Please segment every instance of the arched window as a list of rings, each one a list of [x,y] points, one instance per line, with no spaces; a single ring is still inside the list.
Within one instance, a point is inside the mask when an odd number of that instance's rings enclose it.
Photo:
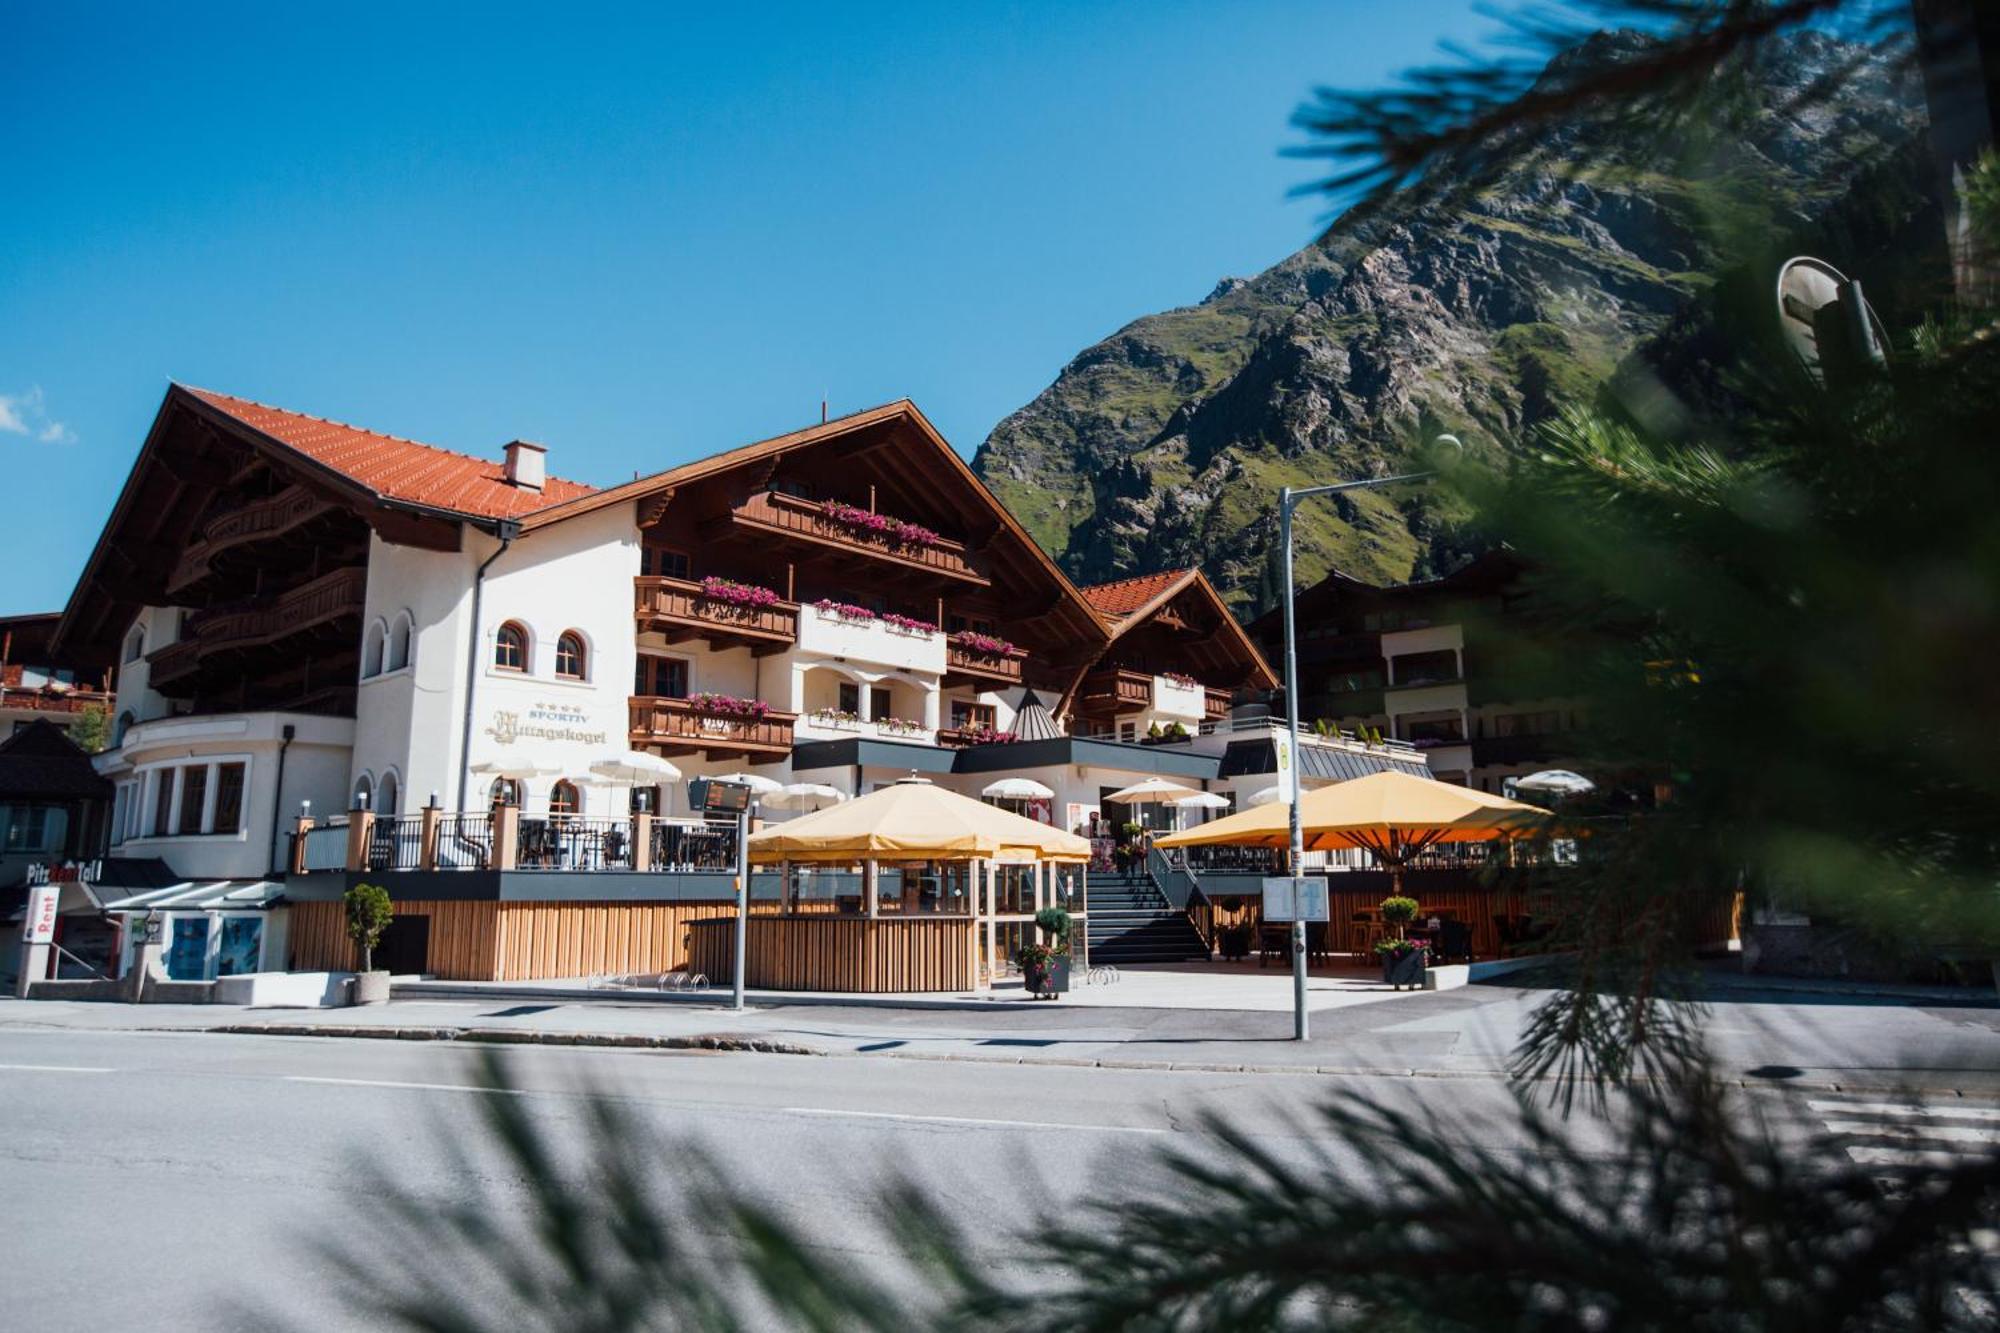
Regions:
[[[350,808],[359,810],[372,808],[374,789],[373,778],[365,772],[356,779]]]
[[[136,721],[131,711],[127,710],[121,713],[117,720],[112,744],[113,748],[119,748],[124,744],[127,733]]]
[[[399,813],[400,785],[398,775],[391,769],[382,776],[376,795],[375,810],[378,815],[384,817],[393,817]]]
[[[390,631],[387,653],[387,669],[391,671],[403,669],[411,664],[411,653],[413,638],[413,620],[409,612],[405,611],[398,615]]]
[[[520,806],[523,792],[519,780],[507,778],[496,778],[491,785],[489,793],[489,804],[494,807],[505,805]]]
[[[523,672],[527,671],[528,649],[528,636],[526,631],[519,623],[510,621],[502,625],[496,635],[494,658],[494,666],[498,669]]]
[[[381,621],[377,620],[369,625],[364,641],[362,660],[362,675],[364,679],[380,675],[384,668],[385,630]]]
[[[556,675],[561,678],[576,680],[584,680],[586,663],[584,642],[580,634],[573,630],[563,632],[558,639],[556,649]]]
[[[575,815],[580,813],[580,796],[578,788],[568,780],[559,780],[551,790],[549,807],[551,815]]]
[[[145,655],[146,636],[143,626],[135,626],[127,636],[123,661],[128,663],[136,661]]]

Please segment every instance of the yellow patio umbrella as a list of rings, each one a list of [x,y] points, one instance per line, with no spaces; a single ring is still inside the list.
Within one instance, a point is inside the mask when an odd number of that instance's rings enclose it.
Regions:
[[[1389,871],[1399,893],[1403,866],[1411,855],[1436,843],[1489,841],[1530,835],[1550,813],[1540,808],[1457,785],[1386,770],[1306,792],[1300,803],[1300,820],[1305,850],[1368,849]],[[1255,807],[1158,840],[1161,847],[1224,845],[1288,848],[1290,804],[1276,803]]]
[[[904,780],[840,804],[759,832],[747,840],[751,861],[762,864],[781,861],[848,862],[864,859],[997,859],[1011,861],[1088,862],[1091,845],[1083,838],[922,781]]]

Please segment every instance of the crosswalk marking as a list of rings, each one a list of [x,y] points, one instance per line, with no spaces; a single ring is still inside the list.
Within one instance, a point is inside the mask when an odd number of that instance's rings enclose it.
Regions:
[[[1930,1117],[2000,1122],[2000,1109],[1928,1106],[1893,1103],[1862,1103],[1814,1100],[1807,1103],[1811,1109],[1846,1113]]]
[[[1918,1101],[1874,1101],[1814,1099],[1805,1103],[1820,1121],[1826,1133],[1850,1140],[1842,1145],[1849,1159],[1864,1167],[1899,1168],[1946,1168],[1985,1158],[2000,1142],[2000,1108],[1934,1104]]]

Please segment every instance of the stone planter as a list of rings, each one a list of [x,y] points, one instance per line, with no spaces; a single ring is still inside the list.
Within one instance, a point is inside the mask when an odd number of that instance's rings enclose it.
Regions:
[[[385,1004],[390,998],[390,984],[391,974],[387,971],[377,970],[354,974],[351,992],[353,1005]]]
[[[1069,990],[1071,959],[1067,956],[1056,956],[1044,967],[1023,967],[1024,988],[1035,998],[1056,998]]]
[[[1426,984],[1426,951],[1417,949],[1401,955],[1387,954],[1382,956],[1384,982],[1398,989],[1408,986],[1420,989]]]

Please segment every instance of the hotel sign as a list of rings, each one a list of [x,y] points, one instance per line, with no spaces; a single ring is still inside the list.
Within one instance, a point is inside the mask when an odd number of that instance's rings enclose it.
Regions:
[[[569,703],[538,701],[524,709],[496,709],[484,732],[498,744],[509,745],[519,740],[568,742],[600,745],[606,743],[608,734],[581,705]]]

